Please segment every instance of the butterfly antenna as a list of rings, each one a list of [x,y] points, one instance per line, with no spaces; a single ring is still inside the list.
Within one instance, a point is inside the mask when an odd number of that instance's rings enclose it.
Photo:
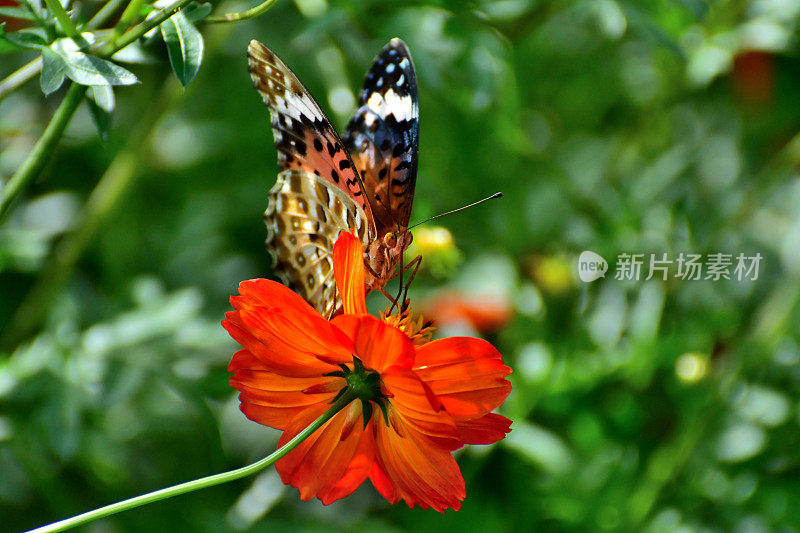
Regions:
[[[408,231],[422,224],[432,220],[464,210],[493,199],[499,198],[503,196],[503,192],[498,192],[485,198],[467,205],[442,213],[433,216],[408,228],[406,231]]]

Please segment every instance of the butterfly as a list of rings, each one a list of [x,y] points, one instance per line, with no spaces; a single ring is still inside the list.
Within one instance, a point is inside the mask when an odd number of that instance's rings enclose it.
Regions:
[[[269,191],[265,219],[268,231],[267,248],[273,258],[274,272],[325,316],[330,317],[342,306],[334,282],[332,257],[333,245],[341,230],[356,234],[363,244],[366,269],[365,291],[381,290],[394,275],[403,253],[411,243],[412,236],[408,229],[417,172],[419,119],[417,78],[409,50],[399,38],[390,41],[375,58],[359,94],[358,105],[341,138],[310,93],[293,72],[268,48],[254,39],[248,46],[248,67],[255,87],[269,109],[274,140],[278,153],[279,172],[276,183]]]

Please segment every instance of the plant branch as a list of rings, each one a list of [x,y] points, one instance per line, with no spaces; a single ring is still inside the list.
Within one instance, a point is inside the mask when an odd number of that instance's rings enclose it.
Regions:
[[[209,24],[222,23],[236,22],[256,17],[264,13],[273,7],[279,0],[267,0],[262,3],[246,11],[216,16],[208,16],[201,22]]]
[[[287,454],[329,420],[355,398],[351,393],[346,393],[338,400],[323,414],[282,447],[266,457],[250,465],[231,471],[202,478],[145,494],[119,502],[32,530],[26,533],[49,533],[62,531],[95,520],[150,503],[162,500],[182,494],[217,485],[251,475],[273,464]]]
[[[139,13],[144,2],[144,0],[131,0],[131,2],[127,5],[115,27],[115,31],[116,35],[120,35],[132,25],[136,21],[139,19]]]
[[[41,71],[42,65],[42,60],[40,55],[24,65],[9,75],[0,82],[0,101],[34,77]]]
[[[86,86],[79,85],[73,82],[70,86],[64,99],[42,135],[19,169],[12,176],[0,192],[0,220],[4,217],[11,205],[21,193],[40,172],[48,160],[61,136],[81,101],[82,97],[86,90]],[[143,22],[102,48],[97,55],[101,57],[109,57],[119,50],[130,44],[158,25],[192,0],[178,0],[173,4],[160,12],[155,16]]]
[[[58,0],[44,0],[48,8],[55,17],[65,34],[70,38],[77,39],[80,35],[74,22],[70,19],[68,14],[64,8]]]
[[[12,73],[0,82],[0,102],[15,90],[35,77],[41,71],[42,65],[42,60],[40,55],[24,65]],[[101,8],[82,28],[89,29],[97,29],[102,25],[118,10],[120,5],[127,0],[111,0]]]
[[[13,202],[41,171],[45,165],[73,115],[79,105],[87,87],[72,82],[63,99],[42,135],[38,140],[22,164],[12,176],[0,192],[0,220],[4,217]]]
[[[101,226],[130,188],[143,167],[142,159],[143,147],[148,145],[154,128],[165,114],[172,109],[184,92],[173,79],[168,78],[160,90],[150,92],[147,99],[153,102],[131,131],[124,145],[116,155],[92,191],[82,209],[73,231],[63,236],[54,246],[35,284],[5,326],[0,346],[12,350],[17,343],[32,333],[41,322],[43,311],[48,308],[53,297],[58,294],[65,281],[71,276],[75,265]]]
[[[173,15],[183,7],[193,0],[177,0],[177,1],[154,16],[142,22],[123,34],[117,38],[113,39],[99,50],[96,55],[103,58],[107,58],[137,40],[152,29],[156,27]]]

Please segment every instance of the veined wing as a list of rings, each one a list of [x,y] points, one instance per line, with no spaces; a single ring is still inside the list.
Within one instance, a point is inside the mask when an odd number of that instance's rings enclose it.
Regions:
[[[395,38],[390,41],[378,55],[368,73],[359,98],[359,107],[350,121],[343,136],[344,143],[364,181],[365,192],[369,198],[378,239],[388,231],[407,229],[411,211],[417,171],[419,118],[417,78],[412,60],[407,47],[400,39]]]
[[[269,192],[269,204],[264,216],[268,230],[267,242],[268,248],[275,262],[275,272],[288,285],[295,290],[326,317],[331,317],[341,304],[335,285],[332,256],[334,243],[340,231],[349,231],[357,235],[364,245],[369,241],[368,223],[364,210],[341,189],[313,173],[298,169],[289,169],[280,173],[275,185]]]
[[[368,220],[372,217],[369,204],[363,194],[363,183],[338,135],[310,93],[291,70],[270,50],[258,41],[252,40],[248,47],[249,70],[254,84],[270,111],[274,139],[279,155],[279,166],[281,170],[302,170],[316,175],[347,193],[363,210]]]

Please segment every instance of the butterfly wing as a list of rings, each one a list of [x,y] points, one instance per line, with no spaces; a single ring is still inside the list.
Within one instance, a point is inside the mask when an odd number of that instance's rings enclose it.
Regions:
[[[267,248],[274,259],[274,272],[325,316],[331,316],[340,306],[332,270],[332,256],[333,244],[341,230],[355,232],[366,246],[374,233],[370,207],[364,195],[361,179],[339,137],[317,103],[291,70],[270,50],[257,41],[251,41],[248,48],[249,70],[255,86],[269,109],[280,171],[276,184],[270,191],[265,219],[268,230]]]
[[[370,207],[363,193],[363,183],[337,133],[314,99],[292,71],[270,50],[258,41],[252,40],[248,47],[248,64],[253,82],[270,111],[274,140],[279,154],[278,163],[281,170],[298,169],[318,175],[328,182],[346,192],[364,211],[367,217],[371,219]]]
[[[395,38],[390,41],[378,55],[367,74],[365,82],[359,96],[359,107],[350,121],[343,136],[344,143],[364,181],[365,192],[368,196],[378,237],[382,237],[386,232],[407,228],[410,216],[417,172],[419,117],[417,80],[415,70],[408,48],[400,39]]]
[[[269,201],[265,216],[268,232],[268,248],[275,262],[275,272],[285,283],[298,292],[314,307],[327,317],[331,317],[341,304],[336,289],[332,264],[333,245],[340,231],[349,231],[357,235],[363,243],[368,239],[368,224],[365,212],[356,202],[341,189],[332,185],[321,177],[303,170],[293,168],[280,173],[275,185],[269,192]]]

